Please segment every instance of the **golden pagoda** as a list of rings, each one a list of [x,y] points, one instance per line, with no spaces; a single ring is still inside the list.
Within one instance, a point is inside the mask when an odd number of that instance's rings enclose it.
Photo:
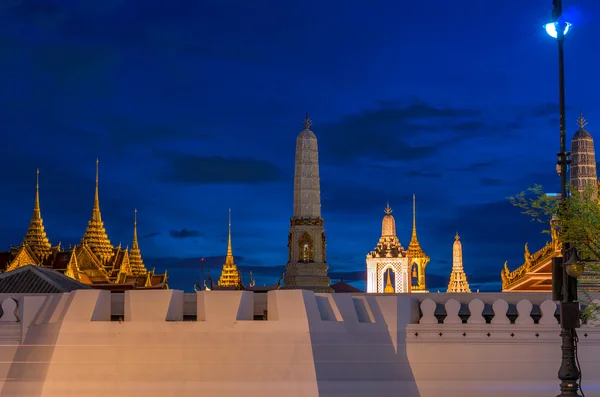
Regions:
[[[82,241],[82,245],[87,245],[98,257],[103,263],[108,262],[114,254],[114,249],[107,235],[101,216],[99,201],[98,167],[99,162],[97,158],[96,163],[96,179],[94,203],[91,219],[90,219]]]
[[[412,274],[412,278],[416,280],[412,283],[411,291],[416,292],[426,292],[425,275],[425,269],[430,260],[430,259],[421,247],[417,237],[416,220],[416,197],[413,193],[413,219],[412,234],[407,253],[408,261]]]
[[[395,291],[395,290],[391,282],[391,278],[390,275],[391,269],[388,269],[387,274],[387,280],[386,285],[384,291],[384,293],[394,293]]]
[[[137,210],[134,216],[134,223],[133,242],[131,251],[127,248],[123,249],[119,246],[113,247],[107,235],[100,213],[98,185],[98,159],[96,165],[96,186],[92,216],[80,245],[65,250],[61,250],[60,244],[52,248],[46,235],[41,215],[39,200],[39,170],[36,186],[36,194],[33,215],[24,240],[20,246],[13,248],[8,252],[0,252],[0,271],[10,271],[26,265],[34,265],[53,269],[94,288],[120,291],[124,290],[146,288],[159,289],[168,288],[166,272],[162,274],[156,274],[154,270],[147,272],[143,263],[137,237]]]
[[[232,253],[231,238],[231,209],[229,209],[228,237],[228,242],[226,260],[223,266],[222,271],[220,278],[218,282],[218,287],[222,287],[235,288],[241,287],[241,279],[236,265],[234,262],[234,258]]]
[[[29,246],[39,259],[44,259],[51,254],[51,245],[46,234],[41,215],[39,193],[39,168],[36,172],[36,190],[33,214],[25,237],[22,244]]]
[[[129,263],[131,271],[134,275],[145,275],[147,272],[142,259],[141,253],[138,242],[137,229],[137,208],[134,211],[134,221],[133,240],[131,249],[129,255]]]

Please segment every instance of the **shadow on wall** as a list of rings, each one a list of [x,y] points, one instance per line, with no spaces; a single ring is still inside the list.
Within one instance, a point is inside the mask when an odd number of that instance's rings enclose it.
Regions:
[[[407,356],[406,347],[406,323],[418,321],[418,302],[415,298],[399,296],[353,296],[349,294],[316,294],[316,310],[309,314],[309,325],[319,396],[366,396],[373,397],[395,395],[410,397],[420,396]],[[306,302],[308,311],[311,302]],[[305,295],[305,300],[311,296]]]
[[[19,299],[19,304],[23,310],[19,310],[19,318],[21,326],[28,331],[22,333],[21,342],[17,347],[6,376],[6,380],[0,392],[0,397],[9,397],[20,396],[37,397],[42,395],[44,385],[59,334],[61,323],[55,319],[72,298],[63,294],[56,294],[52,296],[24,296]]]

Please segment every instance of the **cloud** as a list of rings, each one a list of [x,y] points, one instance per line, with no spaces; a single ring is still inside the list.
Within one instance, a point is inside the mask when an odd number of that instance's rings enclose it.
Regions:
[[[248,184],[279,181],[285,177],[276,165],[265,160],[246,158],[205,157],[193,155],[170,152],[164,155],[168,162],[170,170],[163,174],[163,180],[170,182],[186,184]]]
[[[380,102],[377,108],[369,109],[357,114],[347,116],[339,122],[327,124],[319,128],[319,139],[328,154],[335,156],[334,161],[365,158],[373,158],[383,160],[396,160],[402,162],[407,162],[424,159],[436,154],[441,147],[456,143],[462,138],[484,131],[486,127],[475,119],[483,115],[480,109],[444,107],[438,107],[420,100],[414,100],[409,103]]]
[[[491,160],[478,162],[474,163],[462,168],[457,169],[457,171],[462,171],[471,172],[489,169],[496,165],[500,163],[500,159],[493,159]]]
[[[412,171],[408,173],[410,174],[409,175],[413,177],[432,178],[439,178],[443,175],[441,173],[422,171]]]
[[[483,178],[481,179],[480,180],[480,184],[483,186],[499,186],[503,185],[503,181],[501,179],[495,178]]]
[[[198,237],[202,236],[202,232],[195,230],[189,230],[184,228],[180,230],[171,230],[169,233],[170,236],[174,238],[182,239],[194,237]]]
[[[158,236],[161,234],[158,232],[154,232],[146,234],[141,237],[142,239],[146,239]]]

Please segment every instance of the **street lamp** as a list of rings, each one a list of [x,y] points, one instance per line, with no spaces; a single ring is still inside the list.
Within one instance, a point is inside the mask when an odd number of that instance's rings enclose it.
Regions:
[[[547,34],[556,39],[558,38],[559,22],[551,22],[544,25]],[[568,22],[563,22],[562,26],[563,32],[563,36],[566,36],[572,24]]]
[[[576,361],[576,351],[575,347],[576,329],[579,325],[579,304],[575,298],[577,290],[576,278],[570,276],[569,273],[576,274],[575,268],[578,263],[577,252],[566,242],[562,243],[562,260],[560,266],[553,266],[556,271],[553,277],[560,278],[560,282],[554,279],[553,286],[561,286],[562,291],[553,291],[553,296],[557,295],[561,297],[560,309],[562,349],[562,360],[558,373],[558,377],[561,381],[560,388],[562,393],[557,397],[578,397],[578,382],[580,374]],[[563,52],[565,35],[569,32],[571,24],[565,21],[562,15],[562,0],[553,0],[552,20],[544,26],[547,33],[558,41],[559,96],[560,128],[560,150],[558,154],[558,166],[561,182],[561,206],[568,199],[567,181],[567,168],[570,154],[566,150],[565,101],[564,72],[564,56]],[[572,271],[567,272],[567,268]]]

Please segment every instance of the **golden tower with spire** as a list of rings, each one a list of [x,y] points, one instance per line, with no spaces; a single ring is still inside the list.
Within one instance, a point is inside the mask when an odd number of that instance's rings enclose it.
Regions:
[[[468,284],[466,275],[464,271],[463,262],[462,245],[460,241],[460,238],[457,231],[455,238],[455,241],[453,245],[453,265],[447,290],[447,293],[469,293],[471,292],[469,284]]]
[[[114,255],[114,248],[110,242],[105,229],[101,216],[99,201],[99,189],[98,166],[99,162],[97,158],[96,163],[96,179],[94,203],[92,215],[81,243],[89,246],[94,253],[105,263]]]
[[[417,279],[416,284],[411,286],[411,291],[426,291],[425,269],[430,260],[430,259],[421,247],[417,237],[416,220],[416,197],[413,193],[413,218],[412,235],[407,252],[407,256],[409,259],[409,266],[411,270],[412,277]]]
[[[395,291],[393,286],[391,282],[391,276],[390,278],[391,269],[388,268],[387,275],[387,279],[386,286],[384,290],[384,293],[394,293]]]
[[[241,286],[241,281],[239,273],[236,265],[234,262],[234,258],[232,253],[231,236],[231,209],[229,209],[228,236],[228,242],[226,260],[223,266],[221,275],[217,285],[220,287],[237,287]]]
[[[41,214],[39,192],[39,168],[36,171],[36,190],[34,207],[32,217],[27,231],[22,244],[29,247],[37,257],[37,259],[41,262],[51,254],[51,245],[45,231]]]
[[[146,269],[142,259],[141,252],[139,246],[137,232],[137,208],[134,211],[134,219],[133,240],[131,248],[129,255],[129,262],[133,275],[143,275],[147,273],[147,269]]]

